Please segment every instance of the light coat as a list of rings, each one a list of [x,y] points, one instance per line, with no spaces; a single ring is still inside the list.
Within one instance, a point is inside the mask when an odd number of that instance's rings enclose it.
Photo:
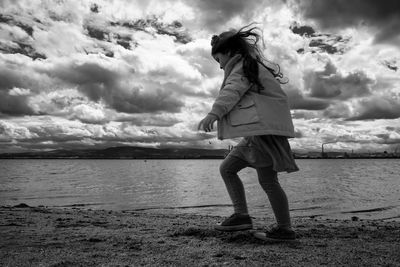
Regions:
[[[294,130],[287,97],[277,80],[273,76],[263,65],[259,64],[259,79],[264,88],[258,92],[258,86],[250,83],[244,75],[243,68],[243,60],[241,55],[234,55],[227,63],[224,69],[224,79],[219,94],[214,103],[210,112],[218,117],[218,138],[221,139],[250,136],[263,135],[278,135],[290,137],[294,137]]]

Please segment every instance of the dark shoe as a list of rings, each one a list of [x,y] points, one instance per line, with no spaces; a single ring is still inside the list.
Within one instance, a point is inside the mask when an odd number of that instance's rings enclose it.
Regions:
[[[269,230],[265,232],[256,232],[252,235],[257,238],[262,240],[275,241],[293,241],[296,239],[296,235],[294,231],[292,230],[283,229],[278,227],[274,227]]]
[[[232,214],[229,218],[225,219],[222,223],[217,224],[214,228],[217,230],[222,231],[237,231],[248,230],[253,228],[252,223],[252,221],[249,215],[236,214]]]

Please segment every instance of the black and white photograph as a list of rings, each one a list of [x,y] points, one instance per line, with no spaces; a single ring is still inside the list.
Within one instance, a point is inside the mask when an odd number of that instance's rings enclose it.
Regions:
[[[0,266],[292,266],[400,266],[400,0],[352,0],[0,0]]]

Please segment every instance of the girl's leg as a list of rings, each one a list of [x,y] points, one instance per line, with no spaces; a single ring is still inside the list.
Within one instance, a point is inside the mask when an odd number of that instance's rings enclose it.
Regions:
[[[291,229],[291,223],[289,211],[289,207],[287,197],[278,180],[277,172],[272,169],[272,167],[264,167],[262,168],[257,168],[258,179],[260,184],[267,195],[273,210],[279,228],[286,229]]]
[[[246,199],[243,184],[237,174],[239,171],[248,166],[247,162],[237,157],[231,156],[228,155],[225,159],[220,166],[220,173],[224,181],[229,195],[233,204],[234,213],[239,214],[248,214]]]

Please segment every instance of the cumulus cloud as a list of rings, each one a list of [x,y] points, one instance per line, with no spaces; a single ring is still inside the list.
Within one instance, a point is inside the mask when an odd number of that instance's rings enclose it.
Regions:
[[[314,97],[330,99],[342,99],[342,100],[369,95],[371,94],[370,87],[374,84],[374,80],[370,78],[362,71],[356,71],[345,75],[341,74],[331,62],[328,62],[323,71],[312,71],[310,70],[305,73],[305,88],[310,91],[310,96]]]
[[[104,123],[108,121],[104,112],[102,108],[97,105],[91,105],[79,104],[81,105],[77,105],[72,108],[73,114],[73,118],[76,118],[85,123]]]
[[[399,100],[394,99],[386,97],[371,97],[373,98],[364,99],[360,100],[357,104],[355,113],[356,115],[347,120],[362,120],[385,119],[395,119],[400,117],[400,104]]]
[[[81,63],[71,62],[64,64],[65,63],[56,64],[53,68],[41,70],[49,75],[59,79],[65,82],[71,86],[76,86],[80,92],[84,94],[92,100],[96,102],[103,101],[116,110],[121,112],[132,113],[158,112],[162,111],[173,112],[178,112],[185,103],[175,98],[171,92],[167,92],[160,88],[144,88],[139,85],[136,86],[122,83],[127,78],[118,70],[103,66],[95,62],[85,62]],[[133,71],[127,73],[133,75]]]
[[[376,43],[389,43],[396,44],[400,37],[399,31],[397,30],[400,26],[400,3],[396,0],[388,0],[383,2],[379,2],[374,0],[359,0],[349,1],[343,0],[321,1],[315,0],[305,1],[295,0],[291,2],[296,4],[303,16],[315,20],[322,28],[329,29],[339,29],[345,27],[356,27],[361,25],[365,25],[376,29],[375,38]]]
[[[11,142],[16,139],[23,139],[34,138],[35,136],[31,134],[29,130],[26,127],[17,125],[16,124],[5,121],[0,120],[0,141],[3,142]]]
[[[340,148],[346,148],[346,142],[359,141],[359,147],[392,146],[399,129],[385,128],[398,123],[398,88],[400,81],[397,74],[399,65],[395,47],[371,45],[372,33],[377,42],[392,43],[399,34],[389,31],[389,24],[396,25],[397,18],[388,14],[386,19],[376,15],[366,16],[364,11],[356,11],[353,3],[346,3],[355,15],[352,20],[345,6],[343,14],[336,14],[340,21],[333,23],[334,17],[323,10],[332,3],[300,2],[301,13],[293,9],[290,1],[273,0],[227,1],[121,0],[115,1],[99,0],[88,2],[78,0],[64,1],[0,1],[0,149],[36,149],[102,147],[120,145],[225,147],[236,144],[237,140],[215,142],[215,133],[197,132],[197,124],[209,110],[223,80],[223,72],[210,56],[210,36],[226,29],[237,28],[254,21],[260,22],[266,44],[265,51],[267,58],[280,64],[289,81],[283,88],[288,95],[296,129],[296,138],[291,141],[295,149],[319,149],[320,143],[340,137]],[[376,4],[369,1],[357,2],[363,10]],[[393,4],[389,1],[381,6]]]
[[[328,118],[348,118],[351,116],[352,112],[351,106],[349,103],[345,102],[337,102],[333,104],[328,108],[324,111],[323,115]]]
[[[14,87],[14,88],[9,91],[9,95],[16,96],[26,95],[30,95],[31,92],[30,89],[27,89]]]

